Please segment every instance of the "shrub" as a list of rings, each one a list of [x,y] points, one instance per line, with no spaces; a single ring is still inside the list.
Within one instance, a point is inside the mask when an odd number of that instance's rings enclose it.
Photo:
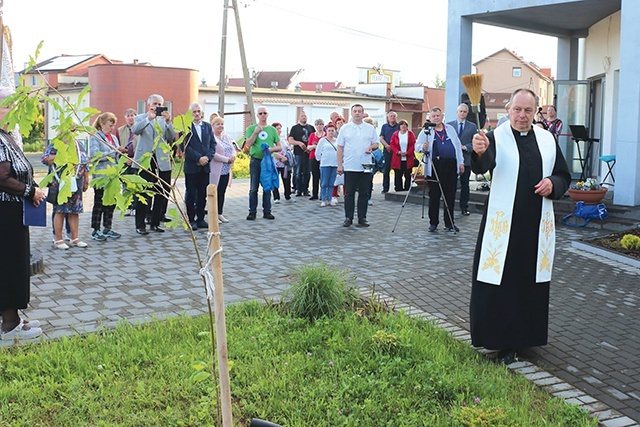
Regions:
[[[249,168],[250,156],[244,153],[240,152],[236,154],[237,156],[232,169],[234,178],[249,178]]]
[[[311,319],[316,319],[325,316],[331,317],[339,311],[344,310],[350,294],[347,279],[347,272],[332,268],[324,263],[305,265],[293,269],[293,281],[290,287],[285,291],[284,298],[293,316]]]
[[[623,236],[620,242],[622,247],[626,249],[632,250],[636,250],[640,249],[640,237],[632,234],[625,234],[627,235]]]
[[[40,140],[30,141],[24,140],[23,142],[23,146],[24,152],[33,153],[40,153],[44,152],[46,141],[47,140],[41,139]]]

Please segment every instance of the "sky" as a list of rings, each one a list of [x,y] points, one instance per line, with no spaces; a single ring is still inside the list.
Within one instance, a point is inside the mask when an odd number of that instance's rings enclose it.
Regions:
[[[303,81],[339,81],[348,86],[358,83],[358,67],[372,67],[381,65],[385,69],[399,71],[404,83],[422,83],[433,88],[436,78],[446,79],[447,6],[443,0],[399,0],[392,2],[375,1],[366,3],[343,0],[238,0],[238,8],[248,68],[257,71],[288,71],[303,70]],[[4,24],[10,27],[12,33],[14,68],[20,72],[41,41],[45,41],[37,59],[41,61],[59,55],[103,54],[112,59],[131,63],[134,59],[154,65],[196,69],[209,85],[215,85],[219,78],[224,0],[113,0],[95,3],[85,0],[4,0],[3,15]],[[556,43],[554,38],[474,24],[473,63],[503,48],[507,48],[542,67],[556,68]],[[230,8],[228,12],[226,76],[243,77],[234,12]]]

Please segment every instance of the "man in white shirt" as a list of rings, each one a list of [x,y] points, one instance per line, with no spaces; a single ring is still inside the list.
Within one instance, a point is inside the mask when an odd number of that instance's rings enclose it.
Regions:
[[[366,219],[369,195],[371,188],[371,171],[366,172],[362,164],[373,164],[372,151],[378,148],[379,139],[374,126],[364,122],[364,106],[355,103],[351,108],[351,121],[341,128],[337,141],[338,174],[345,174],[345,220],[342,226],[347,227],[352,226],[355,209],[355,192],[358,191],[358,220],[357,227],[368,227],[369,224]]]

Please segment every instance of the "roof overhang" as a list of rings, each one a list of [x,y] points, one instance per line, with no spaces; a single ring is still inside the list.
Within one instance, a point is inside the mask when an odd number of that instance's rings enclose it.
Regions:
[[[465,14],[465,17],[470,18],[474,22],[488,25],[557,37],[567,37],[580,38],[588,36],[589,28],[603,19],[621,10],[621,0],[581,0],[582,1],[539,2],[540,5],[499,10],[487,10],[479,13]]]

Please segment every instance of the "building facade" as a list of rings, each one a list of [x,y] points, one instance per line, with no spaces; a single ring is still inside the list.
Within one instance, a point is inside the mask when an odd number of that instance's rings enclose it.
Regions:
[[[447,110],[451,113],[464,88],[459,77],[471,72],[471,48],[473,40],[473,24],[477,23],[554,36],[558,39],[557,70],[553,102],[566,126],[573,124],[586,126],[592,139],[599,140],[593,147],[592,154],[587,160],[593,175],[600,179],[606,174],[607,165],[599,160],[599,155],[615,155],[617,160],[614,170],[615,180],[614,203],[629,206],[640,206],[640,60],[637,54],[640,48],[640,34],[637,30],[640,19],[640,2],[632,0],[526,0],[515,5],[512,0],[495,0],[490,3],[461,0],[450,0],[448,11],[448,39],[447,82],[461,82],[457,85],[450,83],[447,88]],[[579,176],[578,145],[572,140],[570,134],[565,134],[559,143],[575,176]]]

